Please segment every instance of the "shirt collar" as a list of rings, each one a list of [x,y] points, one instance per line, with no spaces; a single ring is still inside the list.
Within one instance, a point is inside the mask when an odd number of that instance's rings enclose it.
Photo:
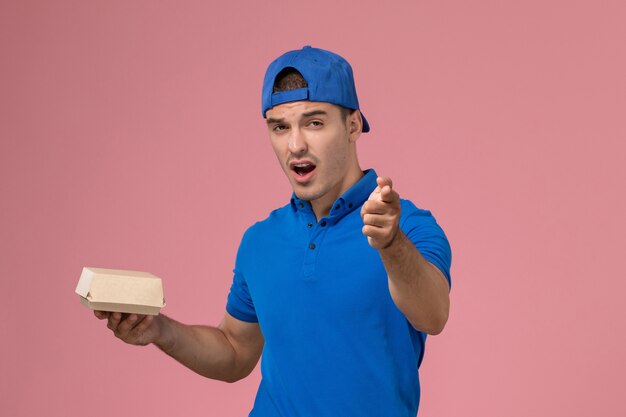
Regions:
[[[341,195],[333,204],[330,211],[329,218],[337,218],[337,220],[360,206],[366,201],[377,186],[377,175],[374,169],[369,169],[364,171],[364,175],[352,186]],[[299,199],[293,192],[291,200],[291,205],[294,211],[312,211],[309,201]]]

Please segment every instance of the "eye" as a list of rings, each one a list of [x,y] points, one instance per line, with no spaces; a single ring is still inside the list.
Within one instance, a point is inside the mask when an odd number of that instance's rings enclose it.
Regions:
[[[272,126],[272,131],[279,132],[286,130],[288,128],[284,125],[279,124]]]
[[[312,127],[322,127],[324,123],[318,120],[311,120],[308,125]]]

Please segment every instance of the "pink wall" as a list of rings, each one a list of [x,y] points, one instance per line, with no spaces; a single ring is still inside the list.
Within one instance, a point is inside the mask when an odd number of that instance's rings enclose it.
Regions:
[[[217,324],[222,317],[237,244],[246,227],[289,199],[290,189],[270,149],[260,112],[260,89],[264,68],[278,53],[310,44],[338,51],[353,63],[362,107],[373,128],[359,143],[362,163],[392,177],[400,194],[434,211],[453,243],[452,317],[443,335],[430,338],[422,371],[423,395],[420,416],[626,416],[623,301],[625,276],[621,263],[626,241],[625,150],[626,62],[624,55],[626,8],[623,1],[452,1],[352,2],[332,1],[302,2],[26,1],[13,1],[0,4],[0,314],[0,416],[243,416],[251,408],[259,374],[231,386],[194,375],[154,349],[125,346],[86,310],[73,292],[83,265],[146,270],[165,278],[168,314],[186,322]]]

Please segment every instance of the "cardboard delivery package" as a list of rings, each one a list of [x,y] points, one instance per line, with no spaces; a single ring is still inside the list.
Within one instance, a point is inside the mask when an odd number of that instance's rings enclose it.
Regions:
[[[81,303],[94,310],[149,315],[157,315],[165,305],[161,278],[145,272],[87,267],[84,267],[75,291],[80,297]]]

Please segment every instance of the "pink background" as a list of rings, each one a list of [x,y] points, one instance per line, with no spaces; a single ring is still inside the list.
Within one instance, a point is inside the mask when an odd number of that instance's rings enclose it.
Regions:
[[[152,347],[142,348],[122,344],[80,304],[74,289],[83,265],[144,270],[164,277],[168,314],[184,322],[217,324],[222,317],[238,242],[246,227],[289,199],[290,188],[272,153],[260,113],[260,84],[266,66],[278,53],[310,44],[339,52],[353,64],[362,107],[373,128],[360,142],[361,163],[393,178],[400,194],[433,211],[447,232],[453,247],[452,315],[444,334],[429,339],[422,375],[423,392],[420,416],[625,416],[624,302],[625,195],[626,7],[624,1],[495,1],[301,2],[30,1],[14,0],[0,5],[0,314],[0,416],[243,416],[250,410],[259,378],[258,370],[244,382],[229,384],[206,380],[190,372]]]

